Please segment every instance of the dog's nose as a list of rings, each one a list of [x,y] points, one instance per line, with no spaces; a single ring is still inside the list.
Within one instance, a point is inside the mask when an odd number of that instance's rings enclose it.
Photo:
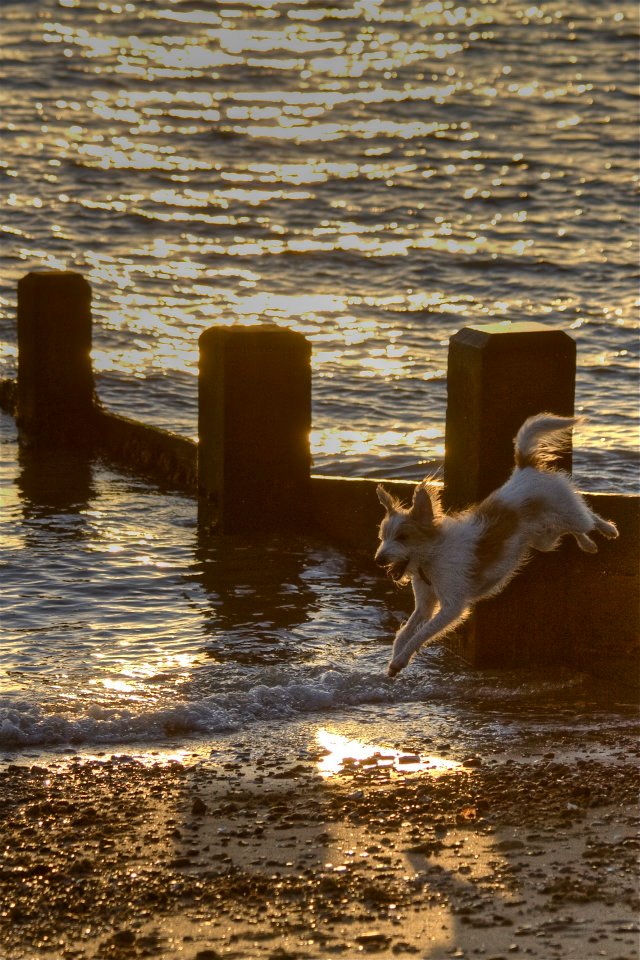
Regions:
[[[376,554],[374,558],[375,561],[379,566],[384,567],[388,565],[388,561],[384,553],[380,549]]]

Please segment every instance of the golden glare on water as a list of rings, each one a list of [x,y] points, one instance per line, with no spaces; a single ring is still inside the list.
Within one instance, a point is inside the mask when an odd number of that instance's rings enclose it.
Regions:
[[[76,0],[58,0],[44,11],[21,61],[20,88],[28,99],[20,109],[10,83],[0,93],[12,141],[1,170],[11,185],[3,208],[3,228],[16,249],[12,270],[50,268],[82,270],[94,290],[94,362],[105,404],[189,437],[196,427],[197,336],[209,325],[275,323],[300,331],[313,343],[315,454],[321,456],[396,457],[397,475],[409,476],[423,456],[432,461],[442,454],[441,429],[431,445],[411,455],[407,443],[381,440],[397,431],[396,412],[408,397],[429,426],[444,415],[444,354],[450,335],[467,324],[502,318],[561,323],[600,343],[578,387],[586,395],[585,412],[593,417],[598,391],[589,380],[607,366],[612,382],[631,377],[631,356],[607,364],[609,324],[629,329],[633,312],[626,279],[599,282],[598,269],[626,274],[637,245],[623,229],[638,170],[630,168],[628,118],[631,4],[625,0],[587,16],[582,7],[446,0],[353,0],[348,4],[259,0],[196,4],[102,0],[93,7]],[[50,92],[29,85],[34,53],[57,82]],[[616,422],[630,392],[619,387],[604,417]],[[342,462],[329,468],[344,473],[364,465]],[[15,363],[15,349],[7,347],[7,365]],[[605,64],[606,83],[592,64]],[[608,60],[593,55],[603,43]],[[135,377],[135,397],[126,392]]]
[[[121,702],[122,694],[127,702],[152,702],[154,687],[160,687],[167,684],[174,689],[189,680],[192,670],[201,660],[201,653],[180,653],[170,654],[158,647],[154,659],[138,657],[118,660],[117,656],[111,656],[103,668],[109,671],[110,676],[97,676],[88,682],[88,687],[92,690],[98,689],[108,694],[113,694],[117,702]],[[128,651],[129,644],[124,640],[119,643],[123,653]],[[95,656],[98,669],[101,669],[101,657],[99,653]]]
[[[411,431],[389,430],[380,433],[336,428],[324,430],[314,430],[311,434],[311,447],[314,454],[323,455],[352,454],[365,454],[379,457],[384,451],[396,448],[419,449],[428,449],[434,452],[436,456],[442,456],[444,452],[443,445],[435,441],[440,435],[438,428]]]
[[[411,754],[383,746],[368,744],[363,741],[347,737],[323,727],[317,730],[316,739],[321,755],[317,766],[319,774],[325,779],[355,768],[367,769],[388,768],[398,772],[427,772],[437,777],[460,769],[461,763],[441,757]]]

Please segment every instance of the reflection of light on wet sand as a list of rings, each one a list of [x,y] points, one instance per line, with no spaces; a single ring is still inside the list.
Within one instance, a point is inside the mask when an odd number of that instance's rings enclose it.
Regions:
[[[79,759],[83,762],[89,762],[117,764],[138,763],[145,767],[164,767],[177,764],[183,766],[189,765],[197,757],[197,753],[187,748],[172,748],[161,746],[155,746],[145,750],[133,749],[121,753],[101,752],[78,750],[74,761]],[[60,760],[68,762],[68,756],[61,755]],[[55,758],[55,754],[50,755]]]
[[[442,775],[461,768],[461,763],[440,757],[413,754],[374,744],[368,744],[356,739],[351,739],[325,728],[319,728],[316,733],[317,742],[322,751],[322,755],[318,761],[318,772],[322,777],[327,778],[353,768],[369,769],[386,767],[401,772],[428,772],[435,776]]]

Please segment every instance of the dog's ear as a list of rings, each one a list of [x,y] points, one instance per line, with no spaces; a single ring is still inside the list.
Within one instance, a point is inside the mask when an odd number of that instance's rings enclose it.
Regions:
[[[419,484],[414,491],[410,515],[416,522],[423,526],[428,526],[434,523],[434,512],[432,500],[426,488],[423,484]]]
[[[393,512],[396,507],[396,502],[392,496],[380,485],[377,485],[376,492],[379,500],[382,505],[389,514]]]

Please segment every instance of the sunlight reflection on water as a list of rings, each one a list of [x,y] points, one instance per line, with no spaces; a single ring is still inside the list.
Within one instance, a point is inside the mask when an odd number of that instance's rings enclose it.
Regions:
[[[576,467],[593,488],[637,486],[637,432],[628,400],[636,379],[637,256],[633,188],[639,182],[628,102],[635,79],[637,9],[626,0],[596,10],[587,2],[547,9],[523,1],[421,4],[407,0],[336,7],[265,2],[185,9],[155,0],[137,4],[67,0],[33,13],[32,4],[7,4],[1,95],[10,147],[0,168],[9,188],[0,201],[0,222],[8,240],[0,293],[0,334],[7,348],[2,370],[15,370],[14,283],[28,268],[69,267],[86,273],[94,292],[94,353],[101,397],[115,409],[193,437],[196,419],[196,336],[209,324],[275,322],[303,331],[314,343],[314,453],[318,472],[373,474],[382,455],[386,474],[416,478],[442,455],[447,339],[464,324],[496,319],[541,320],[574,331],[579,347],[578,407],[598,425]],[[367,450],[346,440],[349,431],[378,438]],[[426,445],[417,450],[411,437],[424,428]],[[403,428],[407,441],[384,445]],[[602,463],[601,435],[613,458]]]

